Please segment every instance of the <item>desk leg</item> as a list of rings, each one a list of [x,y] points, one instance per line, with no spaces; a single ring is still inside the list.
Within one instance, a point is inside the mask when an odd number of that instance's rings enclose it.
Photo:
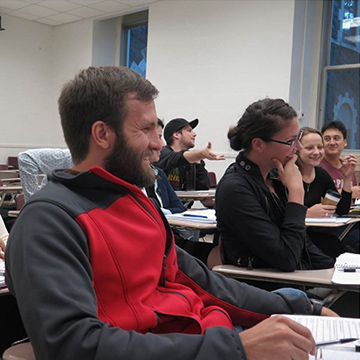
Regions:
[[[330,308],[338,299],[346,293],[347,292],[343,290],[333,289],[323,300],[325,306]]]
[[[342,241],[345,237],[355,224],[355,222],[350,224],[349,224],[343,232],[339,237],[339,240]]]

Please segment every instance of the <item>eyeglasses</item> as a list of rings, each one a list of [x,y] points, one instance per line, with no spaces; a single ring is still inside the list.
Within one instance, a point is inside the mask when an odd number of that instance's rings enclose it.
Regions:
[[[296,142],[300,142],[302,138],[303,134],[303,131],[301,130],[298,135],[296,139],[290,140],[286,142],[281,141],[273,139],[264,139],[264,141],[266,141],[278,143],[290,146],[291,147],[293,147],[294,146]]]

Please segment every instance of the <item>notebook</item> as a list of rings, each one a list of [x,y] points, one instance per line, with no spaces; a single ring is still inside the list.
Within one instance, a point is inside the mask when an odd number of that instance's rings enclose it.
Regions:
[[[335,270],[332,279],[333,283],[341,284],[356,285],[360,285],[360,254],[344,253],[337,257],[335,265]]]

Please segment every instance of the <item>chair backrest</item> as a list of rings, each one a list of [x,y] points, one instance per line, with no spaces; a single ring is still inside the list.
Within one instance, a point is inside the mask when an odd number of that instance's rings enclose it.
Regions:
[[[16,169],[20,168],[18,166],[18,157],[16,156],[9,156],[8,159],[8,165],[9,169]]]
[[[2,358],[4,360],[36,360],[35,357],[34,353],[33,348],[30,342],[26,342],[24,343],[20,343],[16,345],[14,345],[9,348],[3,353]]]
[[[207,265],[209,269],[211,269],[215,266],[220,265],[222,265],[221,252],[221,250],[220,245],[216,245],[210,252],[207,259]]]
[[[208,176],[210,180],[210,188],[216,188],[217,184],[216,174],[213,172],[208,172]]]
[[[24,205],[25,201],[24,195],[22,192],[21,194],[17,194],[15,198],[16,209],[19,210],[21,210]]]

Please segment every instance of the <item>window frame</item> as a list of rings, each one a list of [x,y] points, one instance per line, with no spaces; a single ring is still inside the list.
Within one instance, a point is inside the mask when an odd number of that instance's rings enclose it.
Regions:
[[[334,65],[330,65],[330,53],[332,41],[331,35],[332,23],[333,0],[325,2],[324,17],[323,37],[322,62],[321,78],[320,91],[320,105],[318,111],[318,115],[317,128],[321,130],[321,128],[325,122],[324,116],[325,116],[326,99],[327,87],[327,83],[328,73],[335,70],[339,70],[360,69],[360,59],[358,63],[352,64]],[[360,156],[360,149],[345,149],[343,153],[356,153],[357,156]],[[348,48],[352,50],[359,51],[360,47],[360,43],[355,48],[350,47],[345,43],[340,43],[337,41],[335,42],[339,44]],[[358,120],[360,117],[360,108],[358,111]],[[360,2],[358,5],[360,11]]]

